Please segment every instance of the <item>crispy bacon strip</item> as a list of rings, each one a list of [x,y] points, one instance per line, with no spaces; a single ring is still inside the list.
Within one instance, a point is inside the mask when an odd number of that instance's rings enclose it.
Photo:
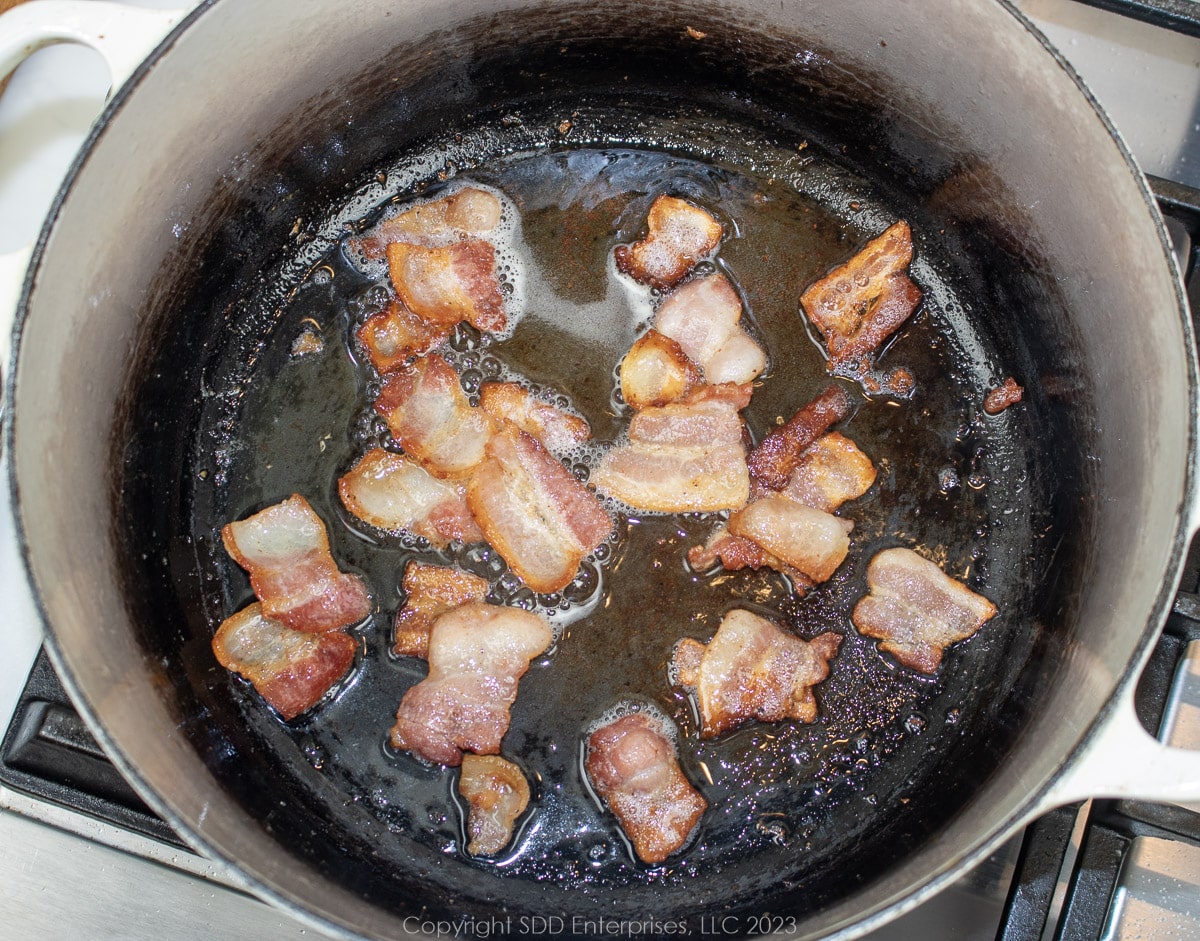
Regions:
[[[490,856],[500,852],[512,839],[514,822],[527,807],[530,799],[530,789],[526,777],[515,764],[497,756],[483,756],[464,753],[458,786],[460,794],[469,802],[467,825],[469,840],[467,851],[471,856]]]
[[[445,245],[468,236],[483,236],[493,231],[499,223],[502,211],[499,199],[491,193],[474,187],[465,187],[457,192],[441,199],[420,204],[383,221],[356,243],[365,258],[372,259],[382,258],[389,243],[397,242],[425,245]]]
[[[480,407],[495,419],[508,421],[539,440],[548,448],[555,451],[566,450],[589,439],[592,433],[584,419],[538,399],[527,389],[517,383],[505,382],[488,382],[480,387]]]
[[[222,530],[222,540],[230,556],[249,573],[251,585],[262,606],[263,615],[297,631],[320,632],[334,630],[360,621],[370,613],[370,599],[362,578],[341,573],[332,557],[325,525],[302,496],[296,494],[243,520],[228,524]]]
[[[464,486],[437,479],[406,456],[376,448],[368,452],[338,483],[339,496],[349,512],[373,526],[393,532],[408,531],[425,538],[440,549],[453,541],[468,543],[482,541],[483,535],[466,504]]]
[[[778,491],[784,489],[803,452],[833,425],[847,417],[854,405],[849,393],[842,385],[831,384],[798,411],[789,421],[766,436],[750,454],[748,465],[757,490]]]
[[[390,279],[401,300],[409,310],[430,324],[449,329],[464,319],[481,331],[497,332],[505,328],[507,320],[493,246],[483,239],[470,239],[445,246],[435,247],[399,242],[390,243],[386,249]]]
[[[837,432],[830,432],[819,438],[801,453],[784,489],[783,494],[798,503],[831,513],[844,503],[862,496],[873,484],[877,475],[876,469],[870,460],[853,441]]]
[[[743,309],[741,300],[732,283],[722,274],[718,273],[692,280],[673,291],[664,301],[656,313],[655,326],[658,331],[678,343],[684,354],[703,369],[706,382],[714,384],[726,382],[743,383],[752,382],[766,367],[765,353],[739,324]]]
[[[776,623],[737,608],[726,615],[712,640],[706,645],[687,638],[678,644],[672,662],[673,684],[694,689],[700,709],[702,738],[714,738],[751,720],[777,722],[787,718],[812,723],[817,717],[817,704],[812,688],[829,676],[829,660],[837,653],[841,642],[840,635],[827,631],[809,642],[783,631]]]
[[[487,580],[457,569],[412,561],[407,565],[402,583],[406,599],[395,618],[393,634],[393,652],[400,656],[427,657],[429,638],[434,622],[442,615],[455,608],[472,601],[481,602],[486,598],[489,588]]]
[[[597,489],[637,509],[670,512],[709,511],[741,507],[749,497],[749,479],[743,442],[743,427],[736,405],[727,398],[718,396],[647,408],[635,414],[630,424],[629,443],[606,452],[592,478]]]
[[[802,309],[825,338],[831,373],[856,377],[869,369],[870,359],[885,340],[909,318],[921,301],[921,292],[906,274],[913,252],[911,230],[902,219],[870,241],[859,253],[805,290],[801,297]]]
[[[667,720],[638,712],[625,714],[595,730],[589,737],[585,769],[593,787],[616,817],[639,859],[648,864],[659,864],[685,845],[707,807],[707,802],[689,782],[679,767],[674,744],[664,728]]]
[[[411,311],[400,300],[393,300],[387,309],[371,316],[356,330],[356,336],[374,367],[382,376],[405,366],[412,358],[426,354],[440,346],[449,336],[451,327],[424,319]]]
[[[264,617],[261,603],[254,603],[224,621],[213,638],[212,648],[217,660],[222,666],[247,678],[259,693],[286,721],[314,707],[349,670],[354,659],[358,641],[341,631],[318,633],[292,630],[278,621]]]
[[[520,609],[468,602],[438,617],[431,630],[428,649],[429,675],[403,696],[389,740],[392,747],[410,751],[431,762],[454,766],[461,762],[463,751],[496,755],[511,720],[510,709],[516,697],[519,680],[527,671],[530,661],[548,648],[553,636],[544,619]]]
[[[633,345],[621,363],[620,372],[621,393],[626,403],[635,410],[665,405],[682,398],[701,382],[700,371],[678,343],[655,329],[651,329],[641,336]]]
[[[1005,379],[1001,386],[991,390],[986,394],[983,405],[984,411],[990,415],[998,414],[1010,406],[1022,402],[1024,389],[1010,376]]]
[[[859,633],[881,641],[879,649],[892,654],[903,666],[931,675],[939,668],[946,646],[974,635],[997,611],[994,604],[948,576],[934,563],[907,548],[893,548],[881,552],[873,558],[867,570],[869,594],[860,600],[852,612],[852,620]]]
[[[663,194],[657,197],[652,204],[647,217],[648,232],[645,238],[628,246],[622,245],[613,250],[618,270],[640,282],[661,290],[669,289],[679,282],[697,262],[709,255],[717,248],[723,233],[720,223],[705,211],[683,200]]]
[[[731,534],[754,542],[766,552],[768,565],[777,560],[798,571],[814,584],[827,580],[846,557],[849,547],[848,533],[853,529],[853,523],[819,510],[799,504],[785,497],[771,496],[754,501],[730,516],[728,527]]]
[[[429,471],[441,477],[459,477],[470,473],[483,458],[485,448],[492,431],[492,422],[487,413],[471,406],[452,367],[437,353],[422,358],[386,377],[374,407],[384,417],[393,436],[403,449]]]
[[[466,497],[486,539],[533,591],[544,593],[558,591],[570,584],[583,557],[610,536],[614,524],[596,497],[533,437],[510,425],[498,431],[487,444],[487,459],[482,462],[471,479]]]

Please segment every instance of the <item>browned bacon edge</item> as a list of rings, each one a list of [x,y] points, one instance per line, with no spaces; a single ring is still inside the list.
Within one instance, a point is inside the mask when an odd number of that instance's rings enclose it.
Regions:
[[[768,434],[750,454],[748,464],[752,479],[759,490],[779,491],[785,489],[789,477],[804,450],[832,426],[848,417],[853,407],[851,395],[843,385],[830,384],[782,426]]]

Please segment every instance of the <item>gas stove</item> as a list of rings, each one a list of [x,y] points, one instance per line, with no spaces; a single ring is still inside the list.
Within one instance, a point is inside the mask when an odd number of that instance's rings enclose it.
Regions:
[[[277,939],[322,935],[240,891],[215,864],[194,853],[146,808],[105,758],[63,692],[41,648],[40,626],[23,575],[7,500],[0,507],[0,806],[0,936],[16,938],[234,938]],[[1030,825],[954,886],[868,937],[873,941],[925,938],[929,941],[1113,941],[1117,939],[1200,938],[1200,808],[1098,800],[1058,809]],[[1190,0],[1018,0],[1018,5],[1085,79],[1151,180],[1167,221],[1195,308],[1200,310],[1200,279],[1192,271],[1200,242],[1200,3]],[[43,49],[18,70],[0,100],[0,253],[18,250],[34,238],[67,165],[102,106],[109,78],[99,56],[78,46]],[[1138,710],[1144,724],[1172,744],[1200,749],[1200,553],[1193,550],[1172,615],[1138,689]],[[136,6],[171,8],[182,3],[136,0]]]

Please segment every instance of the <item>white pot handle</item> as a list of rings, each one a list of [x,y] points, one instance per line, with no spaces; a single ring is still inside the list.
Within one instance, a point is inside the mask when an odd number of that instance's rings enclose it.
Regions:
[[[136,68],[189,11],[185,9],[161,10],[132,7],[103,0],[32,0],[0,15],[0,78],[6,77],[25,59],[37,50],[54,43],[69,42],[86,45],[100,53],[107,62],[111,77],[110,95],[124,83]],[[0,257],[0,364],[7,365],[11,335],[11,323],[21,291],[32,248],[28,246]]]
[[[1084,750],[1040,802],[1033,816],[1038,816],[1056,807],[1091,797],[1133,799],[1155,802],[1188,803],[1200,802],[1200,751],[1170,747],[1163,744],[1144,729],[1136,714],[1133,699],[1136,684],[1130,683],[1126,690],[1111,706],[1100,727],[1093,733]]]

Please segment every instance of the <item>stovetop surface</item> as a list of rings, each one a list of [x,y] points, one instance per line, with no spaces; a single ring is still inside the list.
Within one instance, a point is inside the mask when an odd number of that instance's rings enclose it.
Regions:
[[[0,809],[0,938],[293,938],[320,934],[235,889],[220,867],[188,851],[106,763],[44,660],[36,612],[27,594],[6,505],[0,507],[0,729],[7,727]],[[974,939],[1092,941],[1122,938],[1200,938],[1200,816],[1191,809],[1115,802],[1092,802],[1047,815],[938,897],[868,937],[876,941]],[[1200,5],[1188,0],[1095,0],[1096,7],[1115,7],[1184,30],[1175,32],[1069,0],[1023,0],[1017,4],[1083,76],[1148,174],[1200,188]],[[43,50],[17,72],[0,101],[0,253],[20,248],[35,236],[63,172],[103,103],[108,77],[101,59],[89,50],[65,46]],[[1165,741],[1200,748],[1200,599],[1184,593],[1139,691],[1139,708],[1148,727],[1162,726]],[[1171,227],[1187,259],[1192,252],[1188,236],[1200,232],[1200,208],[1185,190],[1171,193],[1177,221]],[[1200,590],[1195,561],[1184,578],[1185,589]],[[133,5],[168,8],[180,3],[138,0]]]

